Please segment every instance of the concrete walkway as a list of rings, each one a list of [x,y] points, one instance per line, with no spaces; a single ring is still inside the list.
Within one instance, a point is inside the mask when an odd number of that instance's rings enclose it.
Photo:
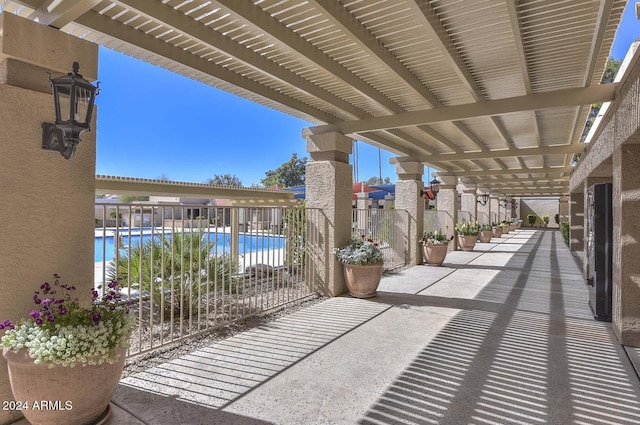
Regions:
[[[384,278],[377,297],[366,300],[343,297],[330,299],[122,380],[114,398],[117,408],[111,424],[453,424],[640,424],[640,384],[624,349],[615,340],[608,324],[594,321],[587,303],[588,295],[581,273],[557,231],[519,230],[487,244],[477,244],[475,252],[450,252],[443,267],[418,266]]]

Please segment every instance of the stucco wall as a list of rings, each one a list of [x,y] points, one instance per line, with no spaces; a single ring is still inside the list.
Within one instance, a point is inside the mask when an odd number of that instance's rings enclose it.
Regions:
[[[554,215],[559,214],[559,197],[551,197],[549,198],[522,198],[520,203],[519,214],[520,217],[523,221],[522,225],[528,227],[529,225],[527,219],[528,214],[536,214],[540,219],[536,222],[535,227],[541,227],[541,218],[544,214],[549,216],[549,221],[548,228],[557,228],[560,226],[555,223]]]
[[[19,69],[26,69],[33,64],[32,72],[26,73],[20,79],[20,87],[12,86],[10,77],[0,81],[0,215],[0,319],[8,318],[15,320],[28,316],[33,307],[32,294],[44,281],[51,280],[53,273],[61,274],[64,281],[75,285],[79,296],[88,301],[93,287],[94,257],[95,119],[92,125],[93,132],[85,133],[74,157],[66,161],[58,152],[42,150],[42,122],[51,122],[54,118],[52,94],[38,91],[42,86],[40,79],[47,81],[47,73],[39,72],[41,67],[55,70],[63,66],[69,71],[73,61],[82,58],[81,67],[91,76],[97,64],[97,46],[48,27],[12,15],[0,14],[0,61],[7,57],[27,56],[29,64]],[[0,356],[0,400],[12,400],[5,361]],[[17,419],[16,413],[0,410],[0,424],[10,423]],[[13,75],[12,63],[4,62],[5,77]],[[32,83],[35,90],[20,88],[30,86],[29,77],[37,80]]]

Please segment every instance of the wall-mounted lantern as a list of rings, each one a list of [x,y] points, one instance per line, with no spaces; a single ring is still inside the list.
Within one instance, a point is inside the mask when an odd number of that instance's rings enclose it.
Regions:
[[[99,92],[99,88],[86,81],[79,72],[79,62],[74,62],[72,66],[72,72],[60,77],[52,79],[49,74],[54,99],[55,117],[55,123],[42,123],[42,149],[59,151],[65,159],[70,159],[74,154],[82,133],[89,130],[96,96]]]
[[[477,204],[478,203],[483,206],[485,206],[487,203],[489,199],[489,194],[487,193],[483,193],[485,194],[480,195],[480,199],[477,200]]]
[[[502,199],[501,201],[500,199],[500,205],[501,207],[506,209],[507,205],[507,203],[508,203],[506,199]]]
[[[424,197],[426,195],[429,200],[435,200],[440,189],[440,182],[435,178],[430,182],[429,187],[429,191],[421,191],[420,197]]]
[[[511,205],[512,209],[514,212],[517,211],[518,204],[517,203],[516,199],[512,199],[511,201]]]

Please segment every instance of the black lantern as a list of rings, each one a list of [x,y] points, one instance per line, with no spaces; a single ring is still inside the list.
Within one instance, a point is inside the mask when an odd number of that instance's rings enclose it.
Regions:
[[[429,187],[429,191],[421,191],[421,196],[425,196],[426,195],[428,199],[433,200],[435,200],[439,192],[440,186],[440,182],[435,178],[430,182]]]
[[[518,206],[517,203],[516,199],[514,197],[511,201],[511,205],[512,209],[514,212],[516,211]]]
[[[55,116],[55,123],[43,123],[42,149],[59,151],[65,159],[69,159],[74,155],[76,147],[80,141],[80,135],[85,131],[89,131],[95,98],[99,91],[98,87],[85,80],[79,72],[79,62],[74,62],[72,66],[72,72],[64,76],[52,79],[49,74],[54,100]]]
[[[489,194],[487,193],[483,193],[477,201],[480,205],[485,206],[487,203],[489,199]]]
[[[506,199],[502,199],[501,201],[500,199],[500,205],[501,207],[506,209],[507,205],[507,201]]]

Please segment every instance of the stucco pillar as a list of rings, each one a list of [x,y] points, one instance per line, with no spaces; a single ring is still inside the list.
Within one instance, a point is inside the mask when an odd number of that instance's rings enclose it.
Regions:
[[[613,286],[612,327],[620,342],[624,345],[640,347],[640,260],[640,195],[640,145],[623,145],[614,152],[613,161]]]
[[[422,178],[424,171],[424,165],[420,162],[412,158],[403,157],[401,158],[392,158],[391,162],[396,164],[396,171],[398,178],[395,188],[395,209],[400,212],[396,215],[396,228],[397,234],[404,235],[404,244],[407,248],[407,253],[399,253],[405,258],[408,263],[414,265],[422,263],[422,248],[419,241],[423,233],[424,223],[424,199],[419,195],[424,188]]]
[[[441,179],[440,191],[437,197],[437,205],[439,213],[439,218],[442,219],[442,214],[445,214],[445,227],[441,230],[446,231],[447,236],[453,236],[455,225],[458,221],[458,202],[457,181],[459,179],[455,176],[442,176]],[[449,245],[450,249],[457,250],[457,239],[455,238]]]
[[[70,72],[74,61],[79,62],[81,74],[88,80],[96,80],[98,51],[96,45],[9,13],[1,13],[0,18],[0,181],[2,232],[0,251],[0,317],[15,320],[28,317],[33,305],[32,294],[45,281],[50,281],[53,273],[61,274],[61,282],[76,285],[78,296],[86,302],[90,301],[94,270],[95,129],[94,119],[91,132],[85,132],[74,156],[68,161],[59,153],[42,149],[42,122],[53,122],[55,115],[47,70],[55,77]],[[0,355],[0,400],[12,400],[5,361]],[[0,424],[11,423],[19,418],[15,412],[0,409]]]
[[[368,230],[368,222],[369,204],[370,202],[368,193],[364,192],[357,193],[356,208],[356,223],[358,231],[362,234],[367,234]]]
[[[476,206],[477,204],[477,219],[480,225],[487,224],[491,225],[492,221],[490,215],[490,204],[489,200],[483,205],[479,202],[482,198],[482,195],[486,193],[488,194],[488,191],[484,189],[479,189],[476,197],[477,199]]]
[[[391,194],[388,194],[384,196],[383,207],[385,209],[395,208],[394,205],[395,196]]]
[[[491,224],[498,223],[500,222],[499,214],[500,210],[499,205],[499,196],[498,192],[492,191],[490,194],[489,202],[490,206],[489,211],[490,212]]]
[[[565,195],[566,196],[562,196],[559,200],[559,214],[560,222],[567,222],[569,218],[569,197]]]
[[[336,296],[347,292],[342,267],[332,252],[333,248],[346,245],[351,240],[352,200],[352,168],[349,162],[349,156],[352,150],[352,140],[339,133],[328,133],[313,135],[306,129],[303,133],[311,159],[306,166],[306,204],[309,209],[317,209],[321,211],[310,211],[307,215],[307,224],[322,242],[308,251],[310,270],[321,291],[327,296]]]
[[[570,251],[583,252],[584,248],[584,211],[585,207],[584,200],[584,194],[581,190],[580,192],[575,192],[570,194],[569,205],[570,240]]]
[[[471,217],[469,221],[474,222],[478,219],[477,205],[478,207],[476,194],[477,188],[477,184],[466,183],[462,186],[461,205],[461,209],[464,213],[464,211],[469,212]]]

